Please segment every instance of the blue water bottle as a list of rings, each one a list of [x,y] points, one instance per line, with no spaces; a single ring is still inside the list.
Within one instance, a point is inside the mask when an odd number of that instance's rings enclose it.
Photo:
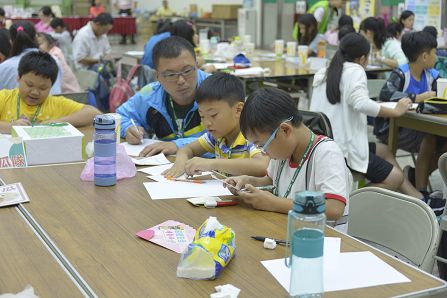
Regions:
[[[322,297],[324,292],[323,283],[323,260],[324,230],[326,221],[325,210],[325,199],[323,193],[319,192],[303,191],[305,192],[296,192],[293,204],[293,209],[288,212],[288,222],[287,243],[289,244],[285,261],[287,267],[291,268],[290,288],[289,293],[291,297]]]
[[[116,184],[116,143],[115,120],[112,116],[106,115],[97,115],[94,120],[94,126],[95,130],[94,139],[94,177],[95,185],[102,186],[111,186]]]

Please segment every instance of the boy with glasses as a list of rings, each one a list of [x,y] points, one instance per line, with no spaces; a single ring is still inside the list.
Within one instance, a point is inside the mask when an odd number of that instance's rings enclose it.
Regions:
[[[166,154],[175,154],[179,148],[195,140],[205,132],[198,111],[198,105],[195,101],[196,88],[203,82],[207,75],[196,68],[196,58],[194,49],[188,41],[177,36],[173,36],[157,43],[153,51],[153,61],[157,74],[158,81],[147,85],[116,110],[122,116],[121,135],[130,144],[139,144],[145,133],[154,133],[157,138],[163,141],[145,147],[139,156],[151,156],[162,152]],[[132,119],[136,125],[132,125]]]
[[[343,153],[333,140],[321,135],[316,135],[302,123],[302,117],[292,99],[286,92],[273,88],[266,88],[255,91],[247,100],[241,115],[241,130],[248,140],[264,150],[271,158],[267,171],[267,175],[263,177],[241,176],[229,178],[225,181],[239,189],[247,189],[243,191],[235,191],[230,187],[230,191],[239,196],[241,201],[256,209],[286,213],[292,208],[293,199],[296,192],[307,190],[323,192],[326,198],[326,213],[328,220],[336,220],[342,217],[351,190],[352,178],[345,164]],[[270,185],[275,187],[273,193],[257,189],[256,187]]]
[[[178,177],[185,173],[189,175],[212,170],[227,174],[234,175],[246,174],[256,176],[264,176],[268,163],[268,157],[262,155],[260,150],[245,139],[240,130],[239,118],[244,105],[245,95],[243,85],[237,77],[224,73],[217,73],[207,78],[197,90],[196,97],[202,122],[208,132],[203,135],[197,140],[180,149],[177,154],[175,164],[163,174],[172,177]],[[210,159],[200,157],[207,153],[214,153],[216,158]]]

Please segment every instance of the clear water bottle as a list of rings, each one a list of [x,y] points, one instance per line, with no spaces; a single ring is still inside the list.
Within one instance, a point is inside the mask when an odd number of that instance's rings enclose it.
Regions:
[[[289,293],[291,297],[322,297],[324,292],[323,283],[323,259],[324,231],[326,219],[325,212],[325,199],[323,193],[319,192],[303,191],[305,192],[296,192],[293,204],[293,209],[288,212],[288,224],[287,241],[289,245],[285,261],[287,267],[291,268],[290,288]]]
[[[95,185],[102,186],[111,186],[116,184],[116,144],[115,121],[114,117],[109,115],[97,115],[94,120],[94,126],[95,130],[94,139],[94,177]]]

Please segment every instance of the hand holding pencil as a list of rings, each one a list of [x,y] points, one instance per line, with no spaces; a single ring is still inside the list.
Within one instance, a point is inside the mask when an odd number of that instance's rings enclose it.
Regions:
[[[140,126],[137,126],[134,120],[132,118],[131,120],[132,126],[129,127],[126,133],[126,141],[130,144],[134,145],[141,144],[143,139],[144,132],[144,128]]]

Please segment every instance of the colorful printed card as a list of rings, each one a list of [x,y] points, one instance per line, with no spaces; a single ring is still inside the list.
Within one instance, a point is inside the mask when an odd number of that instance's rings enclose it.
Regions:
[[[12,184],[4,185],[0,186],[0,207],[1,207],[18,204],[20,203],[29,202],[29,198],[24,189],[21,183],[16,183]]]
[[[27,162],[23,142],[22,138],[18,137],[12,137],[8,135],[0,135],[0,168],[6,168],[27,167]]]
[[[195,233],[195,229],[185,224],[175,221],[171,220],[167,220],[167,221],[148,229],[137,232],[136,235],[141,238],[154,243],[178,253],[182,253],[192,241],[194,237]]]

